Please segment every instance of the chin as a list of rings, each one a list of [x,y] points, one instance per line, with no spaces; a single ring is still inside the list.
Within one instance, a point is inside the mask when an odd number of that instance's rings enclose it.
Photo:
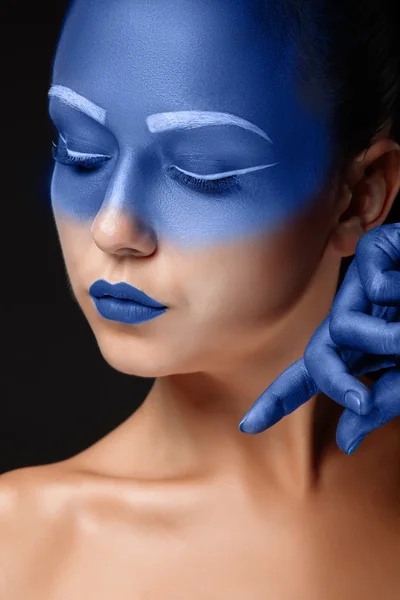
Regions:
[[[111,353],[107,353],[100,348],[101,353],[106,362],[115,370],[126,375],[130,375],[143,378],[156,378],[170,374],[167,372],[163,372],[153,364],[147,363],[147,364],[142,361],[138,361],[128,357],[117,356],[117,355]]]
[[[135,339],[129,336],[119,334],[115,335],[109,333],[94,331],[99,350],[103,358],[113,369],[124,374],[129,375],[146,378],[156,378],[166,376],[180,371],[171,360],[171,353],[167,348],[164,352],[154,343],[150,345],[143,338]]]

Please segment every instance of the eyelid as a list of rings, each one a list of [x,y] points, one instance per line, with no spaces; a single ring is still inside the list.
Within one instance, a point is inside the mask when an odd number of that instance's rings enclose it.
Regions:
[[[59,135],[66,147],[66,151],[68,155],[69,156],[79,158],[79,157],[86,158],[104,158],[106,157],[111,158],[111,156],[103,154],[91,153],[84,153],[76,151],[71,150],[68,148],[66,139],[60,134]]]
[[[173,164],[172,167],[183,173],[187,175],[198,179],[209,180],[233,176],[234,175],[242,175],[274,166],[278,164],[278,162],[266,165],[261,165],[254,167],[252,167],[219,173],[204,175],[196,174],[185,170]]]

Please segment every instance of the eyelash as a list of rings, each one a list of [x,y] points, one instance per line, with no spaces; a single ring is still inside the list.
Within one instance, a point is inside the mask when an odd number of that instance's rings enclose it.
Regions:
[[[228,191],[239,187],[239,178],[236,176],[230,176],[212,180],[200,178],[196,178],[180,171],[174,167],[169,167],[165,170],[173,179],[189,188],[202,193],[216,194]],[[68,152],[66,146],[61,147],[53,141],[52,146],[52,156],[55,161],[65,166],[75,167],[80,172],[90,172],[96,170],[112,157],[107,156],[100,157],[82,156],[71,156]]]

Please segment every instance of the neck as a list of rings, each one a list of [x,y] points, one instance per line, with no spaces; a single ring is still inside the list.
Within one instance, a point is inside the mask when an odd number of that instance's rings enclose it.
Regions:
[[[256,471],[300,492],[314,486],[320,463],[326,452],[339,452],[335,440],[335,430],[342,408],[322,394],[313,397],[304,405],[261,434],[254,435],[244,434],[238,430],[239,423],[261,393],[291,364],[302,357],[312,334],[329,313],[335,295],[340,265],[338,258],[326,253],[309,286],[294,308],[278,322],[273,332],[268,331],[268,341],[263,340],[253,352],[248,352],[236,362],[213,371],[171,375],[158,378],[132,421],[142,433],[140,442],[141,454],[151,463],[154,474],[198,473],[204,476],[240,476],[248,478],[248,473]]]

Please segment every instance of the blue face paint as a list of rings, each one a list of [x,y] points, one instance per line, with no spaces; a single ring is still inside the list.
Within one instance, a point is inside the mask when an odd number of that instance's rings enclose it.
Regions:
[[[184,247],[215,244],[274,230],[303,211],[318,196],[325,182],[332,160],[331,127],[326,118],[305,108],[301,103],[296,84],[296,48],[282,45],[275,33],[276,24],[258,20],[253,13],[251,2],[213,1],[199,7],[195,0],[166,0],[150,6],[137,2],[97,0],[93,3],[77,0],[71,8],[60,39],[55,62],[50,100],[50,115],[59,132],[51,190],[52,204],[58,216],[91,224],[101,209],[111,208],[128,212],[133,218],[137,217],[159,237]]]

